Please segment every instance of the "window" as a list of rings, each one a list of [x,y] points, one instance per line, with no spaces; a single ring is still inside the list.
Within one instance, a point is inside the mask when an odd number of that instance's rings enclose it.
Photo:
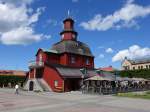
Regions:
[[[126,70],[129,70],[129,66],[124,66],[125,71]]]
[[[127,67],[126,66],[122,67],[125,69],[123,70],[127,70]]]
[[[149,68],[150,70],[150,66],[149,64]]]
[[[133,70],[135,70],[135,67],[133,67]]]
[[[40,66],[42,66],[43,62],[43,58],[41,52],[39,55],[39,60],[37,64]]]
[[[42,62],[42,54],[39,54],[39,62]]]
[[[141,69],[143,69],[143,66],[141,66]]]
[[[86,60],[86,65],[89,65],[90,63],[90,61],[88,57]]]
[[[148,69],[148,65],[146,65],[146,69]]]
[[[138,66],[138,69],[140,69],[140,66]]]
[[[75,62],[75,57],[73,56],[71,56],[71,63],[74,64]]]
[[[57,87],[58,85],[58,81],[56,79],[54,82],[54,86]]]

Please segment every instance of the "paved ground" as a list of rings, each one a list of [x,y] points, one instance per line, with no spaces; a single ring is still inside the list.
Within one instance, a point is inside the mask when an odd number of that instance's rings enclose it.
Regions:
[[[0,89],[0,112],[150,112],[150,100],[136,99],[127,98],[123,98],[111,96],[107,96],[89,95],[84,95],[79,92],[65,93],[41,93],[25,92],[21,92],[20,95],[16,95],[14,94],[14,90],[8,89]]]

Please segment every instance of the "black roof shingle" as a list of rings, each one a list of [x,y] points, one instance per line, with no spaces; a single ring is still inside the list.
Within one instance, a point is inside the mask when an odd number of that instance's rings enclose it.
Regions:
[[[62,40],[64,41],[61,41],[57,43],[52,46],[52,50],[55,50],[59,52],[57,53],[63,53],[67,52],[68,53],[72,53],[82,55],[94,57],[92,53],[91,52],[90,48],[86,44],[79,41],[67,40],[68,41]]]

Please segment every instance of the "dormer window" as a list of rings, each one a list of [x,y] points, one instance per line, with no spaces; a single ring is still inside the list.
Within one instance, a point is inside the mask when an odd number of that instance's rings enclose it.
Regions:
[[[71,63],[74,64],[75,62],[75,57],[73,56],[71,56]]]
[[[39,54],[39,62],[42,62],[42,54]]]

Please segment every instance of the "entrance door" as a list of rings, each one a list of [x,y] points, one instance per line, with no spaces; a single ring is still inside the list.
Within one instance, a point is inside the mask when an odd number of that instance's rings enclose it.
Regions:
[[[30,81],[29,86],[29,91],[33,91],[34,86],[34,82],[32,81]]]
[[[71,78],[70,83],[71,88],[69,88],[73,91],[79,90],[80,88],[80,82],[79,84],[80,80],[78,79],[72,79]]]
[[[44,69],[43,68],[39,68],[37,69],[36,70],[36,78],[42,78],[43,76]]]

